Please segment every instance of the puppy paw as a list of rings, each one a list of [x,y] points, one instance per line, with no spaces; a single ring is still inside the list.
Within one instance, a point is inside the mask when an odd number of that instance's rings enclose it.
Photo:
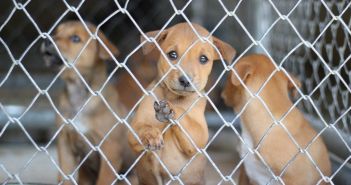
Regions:
[[[156,150],[160,150],[163,147],[164,143],[162,135],[159,129],[155,128],[148,128],[140,137],[141,140],[146,149],[154,151]]]
[[[175,114],[173,110],[171,109],[169,103],[165,100],[163,100],[159,102],[155,101],[154,104],[155,115],[157,120],[161,122],[167,123],[170,122],[170,119],[173,119]]]

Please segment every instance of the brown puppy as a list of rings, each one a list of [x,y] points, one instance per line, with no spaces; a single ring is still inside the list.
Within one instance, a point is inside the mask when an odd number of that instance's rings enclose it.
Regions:
[[[169,125],[171,119],[175,120],[179,119],[180,124],[189,135],[197,147],[201,149],[206,145],[208,138],[208,129],[204,114],[206,103],[206,98],[200,98],[194,106],[189,110],[190,106],[199,98],[194,88],[201,92],[203,91],[212,68],[213,60],[220,59],[219,55],[209,43],[197,42],[186,54],[185,52],[198,38],[187,23],[180,23],[163,31],[157,38],[158,43],[171,62],[175,64],[181,59],[180,65],[191,81],[189,81],[180,70],[173,69],[158,86],[152,91],[161,102],[156,102],[153,96],[147,96],[141,103],[132,122],[132,127],[141,140],[141,145],[131,132],[129,135],[129,141],[130,145],[135,152],[140,154],[145,148],[155,152],[159,157],[172,175],[177,175],[182,172],[180,178],[184,184],[204,184],[204,169],[206,164],[206,160],[203,155],[197,155],[191,163],[182,171],[182,169],[197,152],[196,148],[178,125]],[[166,170],[162,167],[153,153],[148,150],[137,164],[137,173],[140,183],[149,185],[164,184],[170,180]],[[212,36],[210,40],[219,50],[224,59],[229,61],[234,57],[235,51],[231,46]],[[158,76],[149,86],[150,90],[171,68],[163,55],[159,55],[158,66]],[[157,52],[157,48],[152,43],[146,43],[143,48],[145,53],[153,52]],[[193,24],[198,33],[205,36],[209,35],[208,31],[199,25]],[[148,36],[155,37],[158,31],[146,33]],[[169,127],[162,133],[164,129],[169,126]]]
[[[76,128],[69,126],[65,126],[60,133],[58,139],[58,154],[60,167],[66,175],[70,175],[87,155],[92,150],[86,142],[79,132],[83,134],[94,146],[98,145],[112,166],[118,173],[121,168],[122,163],[126,163],[129,159],[128,146],[126,136],[126,129],[122,124],[116,127],[108,134],[109,131],[118,122],[111,112],[100,97],[96,96],[89,99],[91,94],[73,69],[65,69],[61,76],[64,82],[64,89],[59,99],[59,110],[66,119],[71,119]],[[107,78],[105,60],[111,58],[109,54],[97,40],[92,40],[82,52],[81,51],[90,37],[83,24],[78,21],[69,21],[59,25],[53,37],[54,41],[63,57],[68,63],[72,63],[80,52],[82,53],[74,65],[78,70],[93,91],[99,90]],[[110,184],[117,178],[108,164],[98,152],[90,153],[88,158],[79,169],[78,180],[78,184]],[[101,93],[112,109],[117,115],[122,116],[125,112],[124,106],[115,102],[119,102],[118,95],[113,85],[107,84]],[[52,43],[47,41],[43,43],[41,50],[48,65],[60,69],[64,66]],[[99,31],[98,36],[114,55],[118,54],[117,48]],[[93,34],[96,30],[94,25],[87,23],[88,28]],[[61,127],[64,121],[57,116],[57,126]],[[60,173],[58,181],[64,180],[62,175]],[[108,133],[107,139],[101,144],[102,140]],[[72,184],[67,179],[63,184]],[[83,107],[88,98],[88,103]]]
[[[131,58],[131,62],[135,63],[129,67],[134,76],[143,87],[143,88],[147,88],[147,87],[155,78],[157,74],[156,61],[156,57],[148,54],[146,55],[143,54],[142,51],[137,51]],[[135,81],[127,71],[123,71],[119,74],[117,74],[117,79],[115,87],[117,91],[120,96],[120,101],[127,109],[129,112],[133,108],[140,98],[142,97],[143,93],[142,91]]]
[[[258,151],[264,160],[275,175],[281,175],[285,184],[290,185],[309,185],[316,184],[322,178],[305,153],[299,153],[299,149],[290,138],[285,130],[279,125],[275,125],[271,130],[267,132],[269,128],[274,122],[269,113],[270,111],[276,120],[281,120],[281,122],[287,129],[300,147],[304,149],[308,146],[307,152],[310,154],[316,164],[324,175],[330,175],[331,171],[331,166],[326,147],[321,138],[319,137],[309,146],[316,134],[314,130],[306,120],[301,112],[296,108],[292,108],[293,104],[289,98],[289,90],[293,89],[293,84],[283,72],[278,71],[273,76],[258,95],[265,103],[269,110],[265,109],[263,103],[256,97],[251,97],[234,73],[230,74],[223,92],[222,96],[228,106],[232,106],[236,112],[240,112],[245,107],[241,115],[242,131],[242,136],[246,144],[241,147],[241,151],[242,158],[248,151],[247,146],[254,150],[259,144]],[[273,72],[275,68],[269,58],[263,55],[251,55],[240,59],[234,68],[243,82],[253,94],[257,93],[260,88]],[[271,180],[271,184],[282,184],[279,182],[275,182],[271,175],[266,168],[257,155],[249,153],[244,160],[244,168],[251,184],[266,184]],[[244,184],[246,178],[241,174],[240,184]],[[299,84],[295,78],[295,83]],[[288,115],[284,115],[289,111]]]

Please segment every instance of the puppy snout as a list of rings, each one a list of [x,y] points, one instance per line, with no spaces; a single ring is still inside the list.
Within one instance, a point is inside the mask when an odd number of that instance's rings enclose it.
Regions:
[[[44,40],[43,44],[46,48],[47,47],[51,45],[51,43],[49,39],[45,39],[47,40]]]
[[[190,87],[191,85],[189,80],[188,82],[188,79],[184,76],[180,76],[182,77],[178,77],[180,78],[178,79],[181,86],[182,86],[186,88],[186,87]]]
[[[49,39],[46,39],[46,41],[45,39],[41,45],[40,49],[42,53],[47,54],[51,54],[54,49],[52,44]]]
[[[54,46],[55,45],[51,43],[49,39],[47,39],[43,41],[41,45],[40,50],[43,55],[43,58],[45,62],[46,66],[51,67],[54,65],[55,66],[61,66],[62,64],[60,57],[58,55]]]

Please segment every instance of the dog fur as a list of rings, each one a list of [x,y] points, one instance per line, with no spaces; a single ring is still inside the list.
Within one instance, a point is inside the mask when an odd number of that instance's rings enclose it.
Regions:
[[[138,81],[143,88],[147,88],[148,86],[155,78],[157,76],[156,57],[153,55],[148,54],[144,55],[140,49],[134,54],[131,58],[132,65],[128,66],[133,75]],[[130,74],[126,71],[121,71],[118,75],[117,73],[115,88],[116,86],[116,90],[120,96],[120,102],[127,108],[128,112],[133,108],[142,96],[143,92],[135,81]]]
[[[143,143],[139,143],[134,134],[129,133],[129,143],[133,150],[139,155],[146,149],[148,149],[136,166],[137,175],[141,184],[149,185],[162,184],[167,183],[170,179],[167,173],[158,161],[154,154],[156,154],[168,169],[172,175],[177,175],[191,158],[198,152],[178,125],[169,125],[171,119],[175,120],[179,119],[180,124],[192,139],[198,148],[202,148],[207,144],[208,138],[208,129],[204,114],[206,103],[206,98],[200,98],[192,108],[190,108],[192,103],[199,98],[192,85],[181,87],[181,78],[184,74],[179,70],[172,70],[153,91],[157,98],[162,101],[157,102],[152,95],[146,97],[140,104],[132,121],[132,127]],[[161,32],[156,39],[165,54],[170,57],[171,51],[175,51],[179,57],[170,61],[176,63],[182,57],[180,65],[195,87],[198,91],[203,92],[213,65],[213,61],[219,59],[219,53],[208,43],[201,43],[201,40],[183,56],[184,52],[198,39],[191,28],[187,23],[180,23]],[[204,169],[206,165],[206,158],[201,154],[197,154],[191,164],[185,168],[180,177],[183,183],[188,184],[204,184]],[[231,61],[235,54],[235,50],[229,45],[215,37],[211,37],[210,40],[219,50],[225,60]],[[167,61],[163,56],[159,54],[159,59],[157,64],[158,74],[157,78],[149,85],[149,89],[152,89],[162,77],[166,74],[170,67]],[[143,47],[144,53],[159,52],[155,45],[147,42]],[[207,30],[196,24],[192,24],[200,35],[205,36],[209,34]],[[208,59],[207,63],[201,64],[199,60],[201,55],[205,55]],[[147,32],[148,37],[155,37],[159,31]],[[169,126],[171,126],[163,132],[164,129]]]
[[[299,149],[290,138],[285,130],[279,125],[275,125],[268,133],[267,131],[274,122],[269,113],[270,111],[276,120],[282,119],[281,122],[291,134],[301,148],[304,149],[308,146],[307,150],[323,174],[327,176],[331,174],[331,165],[326,147],[321,137],[317,137],[309,147],[309,144],[317,134],[297,108],[292,108],[293,104],[289,97],[289,91],[295,89],[293,84],[286,75],[281,71],[277,71],[258,95],[266,103],[268,110],[264,106],[257,97],[251,97],[237,77],[232,71],[229,76],[222,94],[226,104],[233,107],[235,112],[243,111],[241,115],[242,134],[241,135],[247,145],[242,145],[240,152],[243,158],[248,151],[247,147],[254,149],[258,146],[258,151],[264,160],[275,175],[279,175],[282,173],[282,179],[286,185],[308,185],[317,184],[322,178],[306,154],[302,153],[298,153]],[[241,58],[235,65],[234,68],[240,78],[250,91],[255,95],[275,69],[269,58],[263,55],[255,54]],[[239,184],[267,184],[272,177],[259,157],[255,154],[248,153],[244,161],[244,172],[248,177],[248,182],[244,174],[240,174],[240,180]],[[289,162],[290,163],[285,172],[281,172]],[[294,77],[295,84],[299,85],[301,83]],[[273,180],[272,184],[282,184]],[[291,95],[297,95],[294,91]],[[321,180],[321,185],[325,182]],[[286,116],[285,114],[290,111]]]

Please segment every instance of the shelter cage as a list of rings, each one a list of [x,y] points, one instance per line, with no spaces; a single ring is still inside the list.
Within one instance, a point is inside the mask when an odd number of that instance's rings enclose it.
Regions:
[[[295,101],[300,110],[304,112],[315,128],[323,137],[329,149],[333,165],[333,173],[331,177],[334,184],[349,184],[351,177],[351,40],[351,2],[347,0],[310,0],[306,1],[296,0],[289,1],[269,0],[223,0],[213,1],[209,0],[169,1],[136,0],[130,1],[59,0],[51,1],[29,0],[1,0],[0,5],[0,183],[42,183],[55,184],[59,166],[53,162],[56,160],[55,147],[57,129],[53,123],[56,115],[51,102],[57,103],[56,99],[63,83],[55,77],[56,74],[46,67],[39,52],[40,43],[52,35],[53,29],[66,20],[81,19],[100,25],[102,30],[118,47],[121,51],[118,62],[126,62],[127,67],[131,69],[132,76],[141,56],[130,57],[139,43],[140,33],[160,29],[166,25],[170,26],[178,22],[191,21],[204,26],[216,36],[226,41],[236,48],[239,57],[251,53],[259,52],[268,55],[282,69],[290,72],[298,77],[302,82],[302,88],[298,90],[300,95]],[[222,65],[216,65],[210,83],[216,87],[208,94],[215,107],[209,104],[206,110],[206,117],[212,134],[209,140],[208,157],[208,184],[233,184],[237,171],[236,167],[240,160],[236,152],[236,146],[239,142],[235,130],[240,131],[239,120],[235,121],[233,127],[227,127],[222,120],[230,122],[235,118],[230,108],[225,107],[219,96],[227,73]],[[117,70],[116,75],[111,81],[118,81],[118,74],[126,70],[122,68]],[[108,71],[113,72],[118,65],[111,63]],[[50,96],[52,100],[47,97],[46,91]],[[152,69],[154,63],[149,63]],[[43,178],[43,172],[48,174]]]

